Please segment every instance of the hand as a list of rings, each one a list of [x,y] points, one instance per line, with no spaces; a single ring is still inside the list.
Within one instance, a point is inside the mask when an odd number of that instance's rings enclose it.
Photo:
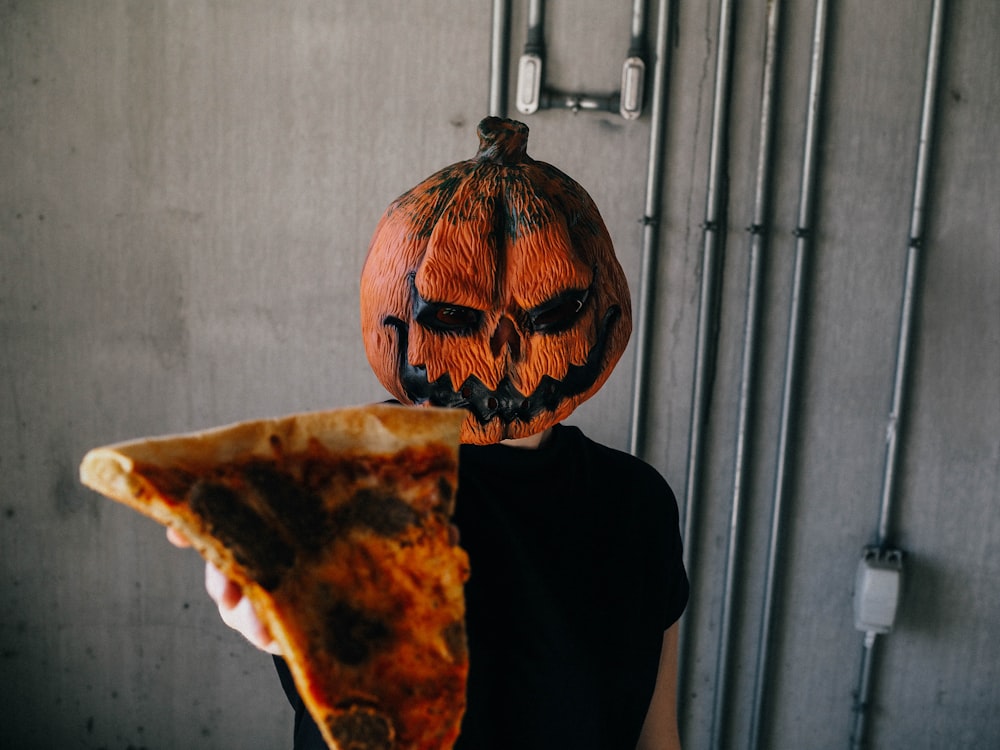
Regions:
[[[208,593],[216,604],[223,622],[238,632],[257,648],[272,654],[281,655],[280,645],[276,642],[265,624],[260,621],[249,599],[245,597],[240,586],[226,577],[220,570],[210,563],[206,563],[205,574],[205,586]],[[177,547],[186,548],[191,546],[190,542],[183,534],[168,526],[167,533],[168,540]]]

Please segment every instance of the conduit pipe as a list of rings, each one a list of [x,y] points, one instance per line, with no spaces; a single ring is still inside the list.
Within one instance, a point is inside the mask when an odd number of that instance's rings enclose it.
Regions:
[[[910,350],[915,309],[915,297],[921,249],[923,245],[929,172],[942,41],[944,0],[933,0],[932,13],[913,194],[913,203],[908,244],[904,287],[891,408],[887,430],[886,455],[878,527],[878,545],[882,545],[888,541],[898,470],[898,438],[903,416],[910,361]]]
[[[765,247],[770,205],[773,128],[779,27],[781,0],[773,0],[768,4],[760,108],[758,157],[755,176],[753,214],[748,230],[750,237],[747,302],[745,316],[732,498],[722,621],[720,633],[714,714],[714,722],[718,727],[714,741],[719,744],[725,736],[726,697],[729,689],[733,640],[731,633],[735,609],[734,603],[742,526],[743,508],[749,471],[747,458],[753,399],[756,383],[762,257]],[[755,747],[758,703],[755,697],[751,728],[751,747]]]
[[[731,515],[726,554],[722,609],[718,639],[711,737],[711,747],[721,749],[725,744],[725,736],[729,679],[729,662],[732,650],[732,635],[737,547],[739,532],[740,503],[734,498]],[[733,44],[731,3],[727,2],[720,8],[719,45],[716,76],[717,120],[713,120],[713,132],[718,131],[717,143],[713,148],[717,153],[712,171],[717,182],[721,183],[725,168],[725,133],[728,123],[729,81],[730,60]],[[708,258],[716,243],[708,238],[716,237],[725,231],[722,185],[715,184],[715,206],[706,214],[706,260],[704,264],[702,294],[706,293],[705,277],[717,275],[715,259],[709,262]],[[712,336],[714,346],[715,313],[716,307],[715,299],[710,299],[711,329],[705,328]],[[713,296],[718,284],[714,278],[709,280]],[[708,411],[706,407],[703,418],[707,423]],[[714,379],[709,375],[708,384]]]
[[[750,264],[740,400],[739,423],[734,478],[734,506],[744,498],[747,473],[747,436],[751,419],[751,402],[756,382],[757,343],[762,256],[765,247],[770,209],[769,198],[770,194],[774,127],[773,122],[777,102],[776,73],[778,68],[779,40],[781,17],[781,0],[773,0],[768,6],[766,25],[765,54],[760,109],[758,160],[756,174],[753,221],[748,230],[751,234]],[[761,723],[764,691],[767,683],[768,645],[760,636],[757,650],[748,747],[754,750],[760,746]],[[760,626],[761,634],[770,626],[771,610],[765,599],[764,612]]]
[[[729,71],[731,0],[723,0],[720,10],[720,36],[717,55],[716,82],[713,109],[705,222],[703,226],[703,244],[701,285],[698,318],[691,417],[684,510],[686,552],[690,555],[692,546],[695,499],[699,496],[705,425],[706,426],[712,370],[710,352],[715,330],[716,289],[718,285],[717,250],[723,202],[723,190],[720,184],[724,178],[724,129],[728,99],[725,90],[728,86]]]
[[[684,507],[685,564],[690,571],[694,554],[695,524],[695,507],[701,493],[701,478],[711,387],[714,376],[714,347],[716,338],[717,290],[719,283],[719,248],[725,227],[725,177],[729,92],[732,49],[732,0],[721,0],[719,26],[706,198],[706,216],[703,227],[703,243],[700,296],[698,316]],[[687,629],[682,627],[679,663],[683,685],[686,680],[686,672],[688,644]],[[718,739],[716,722],[713,717],[712,746],[717,747]]]
[[[911,360],[910,355],[916,306],[915,302],[920,263],[920,254],[923,247],[931,155],[944,22],[944,0],[934,0],[932,8],[914,183],[911,215],[892,395],[886,435],[886,452],[876,540],[877,549],[888,549],[898,470],[899,436],[902,428]],[[852,748],[859,749],[865,745],[866,726],[873,680],[876,633],[870,632],[865,635],[856,699],[854,727],[851,742]]]
[[[490,64],[490,80],[488,114],[497,117],[506,117],[507,109],[509,48],[510,32],[510,5],[509,0],[493,0],[492,9]]]
[[[817,177],[818,142],[823,91],[828,9],[826,0],[816,0],[806,121],[804,140],[797,225],[795,231],[795,255],[784,373],[782,400],[767,557],[754,692],[750,747],[759,748],[762,729],[763,697],[767,684],[769,660],[769,647],[773,640],[773,621],[779,552],[783,537],[782,526],[790,484],[789,469],[791,437],[797,402],[807,270],[807,254],[810,249]]]
[[[515,104],[521,114],[533,114],[540,109],[569,109],[573,111],[604,111],[617,112],[626,120],[637,120],[642,113],[645,77],[645,36],[646,0],[633,0],[630,29],[630,46],[622,69],[620,90],[609,94],[593,94],[578,92],[564,92],[545,85],[545,42],[544,38],[545,8],[544,0],[530,0],[528,5],[527,34],[522,54],[519,60]]]
[[[663,145],[666,116],[670,14],[670,0],[659,0],[656,32],[651,100],[651,117],[644,211],[642,219],[642,244],[638,306],[635,318],[635,334],[636,348],[633,390],[632,415],[630,427],[630,450],[633,455],[641,455],[645,431],[645,403],[647,394],[648,362],[652,325],[652,303],[656,272],[656,255],[659,245],[659,234],[662,188]]]

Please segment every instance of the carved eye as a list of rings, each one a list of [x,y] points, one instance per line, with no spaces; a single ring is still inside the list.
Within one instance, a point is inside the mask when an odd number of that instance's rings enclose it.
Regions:
[[[438,306],[428,303],[428,309],[433,312],[433,322],[429,325],[438,325],[447,329],[472,329],[477,327],[480,318],[478,311],[468,308],[457,306]]]
[[[418,324],[435,331],[460,335],[468,335],[478,330],[482,319],[482,312],[475,309],[454,304],[433,302],[424,299],[416,289],[414,274],[410,274],[409,278],[413,305],[413,317]]]
[[[584,290],[570,290],[531,310],[528,313],[534,331],[544,333],[557,333],[568,329],[575,322],[583,308],[589,296],[589,289]]]

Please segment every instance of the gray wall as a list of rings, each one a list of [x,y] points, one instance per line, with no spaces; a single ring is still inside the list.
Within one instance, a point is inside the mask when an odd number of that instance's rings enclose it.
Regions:
[[[212,748],[288,746],[291,722],[269,662],[225,628],[203,592],[199,559],[167,545],[160,527],[79,487],[75,469],[86,448],[121,439],[382,398],[359,344],[356,284],[370,232],[390,199],[440,167],[475,153],[474,126],[488,106],[490,11],[489,2],[36,1],[0,3],[0,707],[0,746],[21,748]],[[831,8],[815,228],[807,270],[805,331],[763,734],[766,748],[839,748],[848,745],[862,644],[852,620],[853,577],[861,551],[875,535],[906,252],[931,0],[847,0]],[[1000,745],[1000,652],[995,633],[1000,617],[1000,167],[1000,4],[990,0],[948,2],[931,199],[917,302],[916,336],[892,542],[907,552],[906,594],[896,630],[878,641],[869,737],[878,748],[992,748]],[[736,431],[765,5],[737,4],[718,323],[703,476],[690,548],[694,598],[686,620],[682,721],[687,748],[707,747],[711,733]],[[678,2],[671,50],[663,199],[644,457],[663,471],[683,499],[688,453],[718,28],[718,2]],[[723,745],[738,747],[750,721],[789,312],[813,3],[785,2],[772,221],[765,258],[759,374],[750,442],[751,471],[739,547],[732,681],[724,704]],[[530,154],[559,166],[587,187],[603,211],[634,292],[638,289],[649,117],[630,124],[608,114],[549,111],[530,116]],[[628,41],[629,2],[549,3],[550,80],[568,90],[612,91]],[[634,346],[604,389],[572,418],[604,443],[628,447]],[[515,2],[512,65],[523,37],[524,3]]]

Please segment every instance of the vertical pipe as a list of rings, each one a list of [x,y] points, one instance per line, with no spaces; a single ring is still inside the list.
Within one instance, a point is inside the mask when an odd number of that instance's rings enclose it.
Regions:
[[[492,11],[489,100],[488,109],[488,115],[506,118],[506,110],[508,82],[509,28],[509,0],[493,0]]]
[[[750,227],[750,252],[738,411],[737,434],[734,463],[733,486],[723,599],[723,609],[718,647],[715,714],[720,717],[725,717],[725,696],[730,684],[730,666],[734,640],[732,635],[737,572],[742,525],[743,506],[746,492],[748,440],[751,418],[751,403],[755,385],[757,340],[761,277],[761,257],[769,198],[775,55],[780,0],[773,0],[768,4],[767,25],[759,130],[760,141],[755,182],[753,218]],[[725,726],[719,718],[719,737],[725,737]]]
[[[645,27],[646,21],[646,0],[633,0],[630,28],[630,34],[631,40],[630,47],[637,50],[644,49],[645,45],[646,35]]]
[[[851,738],[851,750],[860,750],[864,747],[867,724],[867,712],[871,691],[871,679],[873,674],[874,650],[876,633],[866,633],[862,653],[862,661],[860,670],[858,687],[856,692],[854,725]]]
[[[636,357],[630,430],[630,450],[633,455],[640,455],[645,429],[645,411],[648,351],[650,346],[653,289],[656,275],[656,252],[658,248],[662,184],[663,142],[665,125],[669,24],[670,19],[669,0],[660,0],[656,32],[647,174],[644,213],[642,218],[643,230],[638,311],[635,320]]]
[[[533,114],[542,106],[545,92],[544,81],[544,0],[529,0],[526,40],[518,64],[518,72],[515,101],[518,111],[524,114]]]
[[[878,545],[884,545],[888,538],[898,470],[898,438],[906,394],[914,313],[914,300],[920,260],[919,253],[923,240],[931,142],[933,135],[934,117],[943,23],[943,0],[934,0],[925,79],[913,194],[913,200],[898,344],[891,407],[887,432],[886,455],[878,527]]]
[[[750,293],[748,297],[746,318],[747,334],[745,338],[743,382],[741,393],[740,424],[734,485],[734,498],[745,492],[746,458],[745,458],[750,406],[755,378],[757,351],[757,338],[761,256],[766,238],[765,228],[768,224],[772,158],[771,154],[774,130],[773,119],[776,106],[776,79],[780,25],[781,0],[772,0],[768,6],[766,25],[765,56],[760,109],[759,146],[755,188],[754,219],[751,228]],[[748,745],[753,750],[759,747],[764,688],[766,684],[767,644],[760,639],[758,645]],[[753,359],[753,365],[747,363]]]
[[[533,53],[541,55],[544,49],[544,25],[545,5],[544,0],[529,0],[527,27],[527,34],[524,49],[524,53]]]
[[[763,695],[766,690],[769,647],[773,640],[773,618],[779,551],[782,540],[782,521],[789,488],[789,455],[798,389],[800,351],[802,336],[806,266],[815,200],[817,146],[823,89],[823,78],[828,10],[826,0],[816,0],[808,97],[802,164],[791,303],[786,349],[783,388],[766,569],[755,681],[750,747],[759,747],[762,729]]]
[[[721,219],[724,139],[723,128],[726,120],[728,99],[724,92],[728,85],[729,61],[729,31],[731,12],[731,0],[722,0],[720,11],[720,37],[718,49],[709,164],[709,177],[704,228],[700,300],[699,305],[691,418],[684,511],[684,535],[686,550],[690,554],[693,537],[693,511],[701,490],[700,483],[709,398],[709,389],[711,378],[710,350],[714,336],[717,276],[717,249]]]
[[[683,509],[683,538],[685,542],[685,565],[690,569],[694,558],[696,505],[701,495],[702,468],[710,399],[711,383],[714,378],[714,353],[719,244],[724,226],[724,193],[726,146],[726,128],[728,117],[730,61],[732,48],[732,0],[721,0],[719,14],[719,35],[717,51],[706,199],[706,217],[704,223],[700,298],[699,302],[684,504]],[[689,658],[689,631],[682,627],[679,648],[679,683],[686,683]],[[716,721],[713,713],[712,733],[714,746],[718,739]],[[693,608],[693,602],[689,606],[688,619]]]
[[[913,193],[913,197],[899,329],[891,406],[886,435],[886,454],[877,532],[877,546],[884,547],[889,541],[898,467],[898,445],[909,378],[910,358],[920,257],[923,241],[931,154],[944,22],[944,0],[934,0],[932,8]],[[877,635],[872,632],[865,635],[855,706],[855,719],[850,746],[856,750],[864,747],[873,680]]]
[[[718,278],[720,274],[717,246],[725,241],[725,182],[731,63],[733,44],[733,8],[730,0],[723,0],[720,7],[716,76],[711,139],[708,194],[706,211],[704,255],[698,337],[698,373],[696,377],[699,400],[697,414],[699,425],[698,433],[697,462],[689,462],[689,486],[700,491],[699,482],[693,478],[700,475],[710,396],[710,385],[713,380],[713,367],[708,365],[708,346],[715,347],[715,338]],[[725,744],[729,664],[733,601],[733,581],[736,561],[732,546],[738,535],[731,526],[729,533],[720,631],[718,640],[710,747],[722,748]],[[690,491],[686,498],[689,509],[697,497]]]
[[[685,503],[685,525],[690,527],[691,511],[700,492],[700,476],[709,398],[709,384],[711,380],[710,352],[715,326],[715,301],[717,281],[717,248],[720,235],[723,199],[722,186],[724,167],[725,136],[723,132],[727,118],[731,13],[732,7],[731,0],[722,0],[720,8],[718,52],[716,66],[716,82],[713,105],[705,221],[703,227],[703,259],[697,335],[693,403],[692,409]],[[694,530],[685,528],[686,540]]]
[[[630,29],[630,42],[626,58],[622,66],[621,82],[617,98],[619,114],[626,120],[636,120],[642,115],[647,64],[646,17],[647,11],[646,0],[633,0]]]

